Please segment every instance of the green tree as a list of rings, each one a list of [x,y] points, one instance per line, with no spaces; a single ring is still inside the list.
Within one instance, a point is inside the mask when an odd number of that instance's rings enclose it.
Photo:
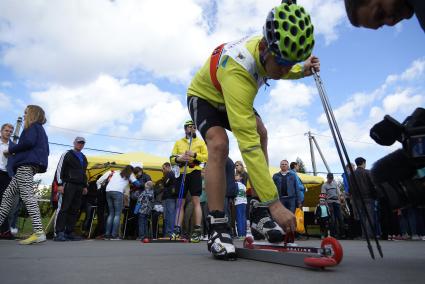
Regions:
[[[299,166],[299,172],[302,173],[306,173],[306,168],[304,163],[300,157],[298,157],[297,156],[296,161]]]

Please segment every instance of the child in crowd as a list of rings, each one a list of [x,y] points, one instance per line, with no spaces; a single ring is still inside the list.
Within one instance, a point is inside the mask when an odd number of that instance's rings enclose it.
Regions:
[[[320,227],[321,239],[325,237],[329,236],[329,226],[330,214],[329,209],[326,202],[326,194],[322,193],[319,196],[319,203],[315,211],[315,224],[319,223]]]
[[[153,187],[154,185],[152,181],[145,182],[145,191],[141,192],[138,198],[137,204],[135,208],[135,214],[138,214],[138,222],[139,228],[138,235],[138,239],[142,240],[148,236],[148,220],[151,214],[153,208],[154,202],[154,192]]]
[[[236,195],[235,201],[236,215],[237,233],[238,237],[243,238],[246,236],[246,225],[247,221],[246,214],[247,199],[246,194],[246,187],[242,182],[243,178],[241,174],[237,173],[235,175],[235,180],[237,184],[238,188],[237,197]]]

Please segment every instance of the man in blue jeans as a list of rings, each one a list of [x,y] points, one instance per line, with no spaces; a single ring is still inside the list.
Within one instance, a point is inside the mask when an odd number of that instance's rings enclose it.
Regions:
[[[273,175],[273,180],[275,184],[278,191],[280,200],[285,207],[294,213],[296,208],[302,206],[301,193],[303,189],[302,185],[297,181],[297,176],[295,172],[289,170],[289,163],[285,158],[280,164],[281,171]]]

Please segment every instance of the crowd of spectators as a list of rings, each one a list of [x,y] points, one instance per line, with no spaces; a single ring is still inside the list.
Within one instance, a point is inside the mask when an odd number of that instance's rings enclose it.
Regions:
[[[93,238],[111,240],[171,237],[178,226],[182,237],[192,238],[194,232],[199,235],[199,239],[208,239],[208,197],[205,191],[204,171],[200,170],[200,189],[186,190],[182,196],[183,202],[179,202],[183,167],[186,162],[198,161],[191,165],[192,171],[205,168],[205,161],[196,160],[197,155],[195,151],[191,152],[194,157],[180,160],[179,150],[174,149],[171,161],[162,165],[163,178],[155,182],[144,172],[142,162],[135,162],[118,169],[105,171],[94,180],[88,182],[86,174],[88,162],[82,151],[86,142],[85,138],[76,136],[72,149],[64,152],[59,161],[52,187],[52,204],[55,209],[54,241],[74,241],[86,238]],[[386,202],[376,195],[370,173],[366,168],[366,159],[359,157],[352,166],[365,206],[360,206],[358,193],[352,190],[353,176],[342,174],[342,182],[335,181],[333,173],[328,173],[325,182],[322,186],[314,216],[315,223],[320,226],[321,237],[331,236],[350,239],[374,237],[391,240],[425,240],[424,208],[410,207],[391,210],[386,206]],[[225,211],[234,237],[243,238],[250,233],[250,224],[249,220],[250,202],[255,196],[255,192],[249,184],[249,177],[241,160],[233,162],[229,157],[226,163],[226,186]],[[274,174],[273,179],[283,205],[293,212],[298,208],[303,208],[305,188],[296,172],[300,169],[297,163],[283,159],[280,163],[280,171]],[[6,152],[13,143],[11,137],[14,127],[6,122],[1,129],[0,196],[1,198],[13,176],[13,170],[7,167],[8,161]],[[19,194],[10,203],[10,210],[0,230],[0,238],[10,238],[17,233],[16,222]],[[76,228],[77,220],[84,216],[81,227]],[[186,134],[190,133],[190,127],[185,126]],[[173,164],[180,167],[173,171]],[[182,214],[178,214],[180,204]],[[200,210],[196,209],[199,201]],[[367,225],[362,227],[361,222]],[[189,142],[187,134],[185,138]]]

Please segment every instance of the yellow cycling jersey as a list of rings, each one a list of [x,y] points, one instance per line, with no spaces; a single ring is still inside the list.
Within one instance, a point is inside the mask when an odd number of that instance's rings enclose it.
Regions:
[[[190,148],[192,152],[196,153],[196,157],[188,162],[187,173],[189,173],[195,170],[201,170],[200,164],[207,162],[208,157],[208,153],[206,145],[204,141],[197,137],[192,139],[192,144]],[[175,160],[177,156],[183,154],[189,150],[189,138],[182,138],[176,142],[173,148],[172,153],[170,157],[170,163],[175,166],[176,164],[180,166],[180,172],[183,173],[184,169],[184,163],[179,163]]]
[[[195,96],[206,100],[216,107],[224,104],[229,121],[231,129],[236,138],[244,161],[247,167],[252,184],[262,203],[268,204],[278,199],[278,193],[275,185],[270,175],[266,160],[261,148],[260,139],[257,130],[256,119],[253,110],[253,104],[259,88],[266,78],[266,73],[260,61],[259,44],[261,40],[262,36],[254,36],[231,43],[225,45],[217,69],[217,79],[222,89],[222,94],[215,88],[211,80],[210,71],[210,57],[193,79],[187,93],[188,96]],[[303,77],[303,66],[297,63],[282,79],[298,79]]]

